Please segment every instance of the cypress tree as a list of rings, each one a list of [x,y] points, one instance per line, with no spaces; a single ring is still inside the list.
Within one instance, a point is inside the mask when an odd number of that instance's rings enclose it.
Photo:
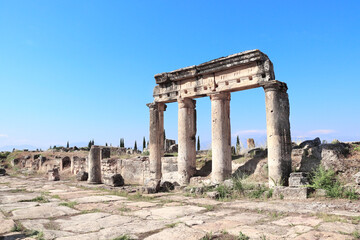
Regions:
[[[197,144],[197,151],[200,151],[200,139],[198,135]]]
[[[137,151],[137,142],[135,141],[134,147],[134,151]]]
[[[147,148],[146,147],[146,141],[144,136],[143,138],[143,149]]]
[[[236,145],[236,154],[240,154],[240,143],[239,136],[237,136]]]
[[[105,146],[108,146],[108,143],[106,143]]]
[[[165,128],[164,131],[164,137],[163,135],[164,139],[164,143],[166,139],[166,137]]]
[[[69,147],[69,141],[67,141],[67,145],[66,145],[68,149]]]

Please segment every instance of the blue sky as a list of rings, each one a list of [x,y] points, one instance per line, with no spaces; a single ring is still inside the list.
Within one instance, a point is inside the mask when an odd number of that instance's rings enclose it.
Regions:
[[[73,144],[85,144],[92,138],[96,144],[119,144],[119,138],[124,137],[126,146],[133,146],[135,140],[141,142],[144,135],[148,139],[149,117],[147,103],[152,102],[152,90],[155,85],[154,74],[201,63],[219,57],[251,49],[259,49],[268,55],[274,64],[276,79],[288,83],[291,112],[291,129],[293,140],[298,141],[318,136],[322,139],[349,141],[360,140],[360,95],[360,77],[358,71],[360,67],[360,25],[360,1],[262,1],[79,1],[35,1],[0,0],[0,151],[15,146],[32,146],[45,149],[52,145],[65,145],[68,140]],[[243,143],[247,137],[254,137],[258,144],[265,144],[266,128],[264,94],[262,88],[232,93],[231,108],[231,124],[233,137],[239,134]],[[210,99],[204,98],[197,101],[198,128],[203,150],[211,144]],[[165,114],[165,126],[167,138],[177,139],[177,103],[171,103]]]

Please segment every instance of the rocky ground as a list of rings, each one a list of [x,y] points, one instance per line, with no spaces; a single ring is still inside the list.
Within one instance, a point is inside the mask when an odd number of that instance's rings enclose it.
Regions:
[[[143,195],[136,193],[127,194],[112,190],[105,189],[103,185],[90,185],[67,180],[51,182],[41,178],[2,176],[0,182],[0,239],[75,239],[79,240],[92,239],[146,239],[150,240],[191,239],[247,239],[246,235],[252,239],[360,239],[360,201],[317,199],[310,199],[299,201],[277,200],[260,200],[246,199],[224,202],[211,199],[190,197],[181,192],[162,193]]]

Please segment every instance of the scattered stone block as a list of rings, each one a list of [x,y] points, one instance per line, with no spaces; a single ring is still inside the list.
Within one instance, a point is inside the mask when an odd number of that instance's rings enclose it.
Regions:
[[[160,190],[160,180],[156,179],[151,179],[151,181],[150,179],[142,189],[143,192],[147,194],[156,193]]]
[[[233,180],[232,179],[228,179],[223,182],[223,183],[225,187],[232,189],[234,184]]]
[[[354,175],[355,181],[356,184],[359,185],[360,185],[360,172],[358,172],[358,173]]]
[[[289,182],[289,186],[292,187],[300,187],[304,186],[309,185],[308,177],[308,173],[302,172],[294,172],[290,174]]]
[[[160,190],[164,192],[166,192],[171,191],[175,189],[175,185],[172,183],[168,181],[161,181],[160,186]]]
[[[325,189],[316,189],[314,193],[314,196],[317,197],[326,197],[327,194]]]
[[[6,171],[5,168],[0,168],[0,176],[2,176],[6,175]]]
[[[114,175],[109,175],[104,177],[104,183],[107,185],[115,187],[122,186],[124,185],[124,181],[123,177],[119,174],[112,174]]]
[[[88,173],[84,171],[79,171],[76,175],[77,182],[78,181],[87,181],[88,179]]]
[[[253,138],[248,138],[247,141],[247,145],[248,149],[251,149],[255,148],[255,143]]]
[[[276,186],[274,189],[273,193],[273,197],[287,200],[300,200],[307,199],[308,195],[308,188],[304,187],[290,187]]]
[[[206,194],[208,198],[214,199],[218,199],[219,195],[220,194],[216,191],[212,192],[207,192]]]
[[[54,168],[54,169],[48,171],[48,180],[51,181],[59,181],[60,179],[59,173],[59,169],[58,168]]]

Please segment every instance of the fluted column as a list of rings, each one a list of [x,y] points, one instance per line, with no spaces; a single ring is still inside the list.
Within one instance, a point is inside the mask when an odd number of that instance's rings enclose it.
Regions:
[[[153,179],[161,179],[162,174],[161,173],[161,158],[163,153],[163,149],[164,123],[164,117],[163,113],[167,106],[163,103],[150,103],[146,105],[149,107],[150,114],[149,149],[150,153],[149,157],[150,165],[150,177]]]
[[[179,184],[183,185],[187,185],[189,182],[191,177],[195,174],[196,170],[196,136],[196,112],[195,108],[196,104],[196,101],[189,98],[179,98],[178,101],[178,170]]]
[[[93,145],[90,150],[88,158],[88,183],[97,184],[101,183],[101,161],[100,159],[101,155],[101,151],[99,146]]]
[[[287,185],[289,176],[291,172],[291,140],[289,114],[290,114],[289,101],[287,91],[287,86],[285,83],[274,80],[263,84],[263,86],[265,93],[266,111],[267,129],[268,162],[269,176],[269,186],[273,187],[277,185]]]
[[[230,115],[230,93],[224,92],[210,95],[211,103],[212,132],[212,174],[211,172],[213,182],[221,182],[231,177],[232,170],[231,161],[231,138]]]

